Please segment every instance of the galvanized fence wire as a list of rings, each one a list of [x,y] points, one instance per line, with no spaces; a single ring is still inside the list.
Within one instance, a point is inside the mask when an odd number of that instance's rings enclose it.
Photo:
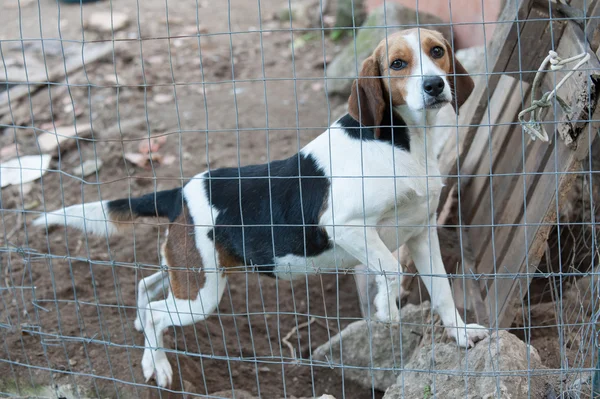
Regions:
[[[587,114],[573,115],[567,123],[581,128],[579,146],[588,148],[579,169],[562,169],[561,105],[555,98],[541,125],[550,134],[545,169],[529,167],[535,148],[517,118],[503,118],[493,93],[503,75],[518,81],[519,110],[528,108],[529,79],[537,70],[521,65],[533,48],[548,43],[531,43],[518,27],[513,38],[518,71],[497,70],[489,53],[494,37],[488,29],[546,21],[552,50],[565,32],[554,32],[559,23],[576,23],[587,38],[598,17],[585,14],[595,8],[595,1],[547,1],[547,18],[515,16],[506,20],[489,19],[486,0],[473,1],[481,10],[480,22],[464,22],[455,0],[446,1],[450,21],[423,24],[417,11],[415,24],[396,25],[384,0],[382,20],[360,30],[385,29],[385,58],[389,58],[389,34],[401,28],[450,29],[450,45],[456,49],[457,27],[481,26],[481,69],[468,74],[489,89],[481,94],[485,108],[476,124],[457,115],[445,127],[457,157],[462,134],[476,130],[481,143],[480,167],[450,173],[425,160],[425,175],[374,175],[366,173],[361,143],[361,177],[337,173],[331,156],[327,178],[339,182],[393,179],[395,197],[405,180],[439,177],[456,185],[455,219],[445,224],[401,224],[403,200],[392,205],[396,228],[425,227],[431,244],[433,228],[455,231],[460,260],[448,277],[464,306],[458,313],[469,323],[473,320],[471,281],[486,301],[490,338],[486,339],[490,368],[476,367],[475,349],[462,352],[460,365],[450,369],[435,366],[447,349],[438,317],[431,315],[381,333],[382,323],[371,318],[374,304],[350,298],[354,287],[353,274],[375,279],[373,270],[314,264],[304,236],[304,267],[288,270],[302,275],[295,282],[258,275],[251,264],[230,267],[224,296],[213,313],[195,324],[167,329],[164,342],[155,337],[174,371],[172,385],[159,389],[144,378],[140,366],[148,332],[135,331],[140,295],[147,295],[146,303],[173,290],[161,254],[167,221],[135,220],[126,236],[91,238],[85,214],[83,234],[70,229],[36,228],[29,222],[45,212],[86,202],[128,198],[184,185],[206,169],[208,182],[220,181],[211,172],[227,165],[240,175],[247,164],[268,163],[266,178],[273,182],[286,177],[272,176],[272,162],[293,155],[346,112],[338,106],[347,100],[329,93],[331,81],[360,77],[359,1],[350,1],[352,27],[336,27],[326,21],[332,5],[320,0],[307,9],[318,14],[318,23],[298,28],[293,9],[302,2],[287,0],[288,20],[266,23],[279,5],[272,1],[207,3],[192,0],[184,13],[172,1],[130,2],[129,35],[118,34],[121,4],[111,0],[97,4],[16,0],[10,9],[16,17],[1,30],[0,149],[15,148],[14,152],[0,153],[0,182],[17,172],[20,178],[0,191],[1,237],[0,330],[2,334],[0,393],[5,396],[106,397],[160,397],[177,393],[209,398],[236,397],[245,389],[258,397],[320,396],[332,392],[337,398],[384,397],[380,378],[394,376],[398,395],[414,396],[413,375],[421,376],[420,397],[443,397],[450,380],[465,385],[461,395],[469,398],[478,379],[491,379],[489,394],[501,396],[513,381],[527,385],[526,397],[599,397],[598,360],[597,202],[599,198],[598,121],[595,111],[597,64],[584,64],[574,75],[587,74]],[[500,331],[509,331],[536,351],[527,350],[519,367],[510,369],[499,359]],[[328,72],[330,55],[339,53],[336,35],[356,54],[353,76],[331,77]],[[48,153],[38,140],[44,133],[67,139],[59,145],[48,168],[24,166],[24,156]],[[302,225],[277,224],[271,184],[267,185],[271,222],[251,227],[269,227],[270,237],[264,249],[277,254],[276,239],[280,227],[314,227],[301,212]],[[503,281],[514,283],[514,319],[509,326],[498,327],[502,305],[497,286]],[[557,218],[537,218],[535,194],[551,175],[554,187],[550,210]],[[428,369],[416,365],[417,349],[408,357],[403,335],[420,334],[419,348],[427,348],[432,364]],[[516,234],[523,234],[524,270],[504,262]],[[239,177],[242,258],[247,260],[248,224],[241,181]],[[543,255],[531,260],[531,232],[549,229]],[[90,33],[89,13],[106,11],[110,22],[104,34]],[[368,248],[367,231],[377,226],[367,216],[365,191],[355,195],[361,199],[364,246]],[[86,62],[86,48],[110,44],[112,49],[99,61]],[[336,335],[367,317],[363,340],[350,335],[337,339]],[[482,231],[487,237],[472,265],[464,261],[472,254],[468,244]],[[145,164],[131,167],[130,147],[146,143]],[[323,70],[316,76],[306,76],[306,57],[323,58]],[[521,139],[518,145],[497,146],[494,133],[500,130]],[[180,315],[198,312],[191,304],[168,310],[172,325],[178,325]],[[430,273],[419,273],[423,279],[446,278],[433,270],[436,247],[429,246]],[[503,150],[510,151],[518,167],[497,169]],[[346,226],[332,221],[319,226],[333,230],[332,252],[339,255],[334,235]],[[473,218],[473,208],[489,206],[489,221]],[[216,269],[189,277],[198,288]],[[46,169],[39,180],[23,182],[25,172]],[[334,341],[323,359],[312,358],[317,347]],[[166,65],[165,82],[156,81],[152,68]],[[575,182],[566,201],[561,181],[573,177]],[[557,4],[582,12],[570,17],[556,12]],[[521,206],[519,219],[502,217],[511,206]],[[178,164],[168,166],[161,145],[171,150]],[[395,274],[412,277],[398,257]],[[301,182],[320,177],[299,176],[300,210],[304,209]],[[510,196],[501,195],[509,178],[515,187]],[[518,9],[524,1],[506,0],[504,6]],[[184,38],[194,42],[198,52],[185,50]],[[254,12],[254,27],[239,15]],[[480,266],[487,247],[492,265]],[[298,35],[310,35],[310,53]],[[128,123],[139,109],[142,114],[138,125]],[[561,80],[557,73],[549,72],[552,87]],[[213,41],[218,41],[223,54],[215,57]],[[83,168],[90,159],[95,166],[90,175]],[[380,347],[389,347],[388,358],[382,361]],[[468,192],[481,180],[478,197]],[[544,396],[540,396],[538,378],[544,378]],[[192,71],[181,80],[182,63]],[[183,33],[176,27],[184,22],[192,28]],[[169,101],[156,96],[170,88]],[[428,5],[415,0],[413,7],[421,10]],[[422,313],[432,312],[431,305],[420,305]],[[353,356],[367,352],[361,365]],[[171,272],[189,272],[187,268],[172,267]],[[111,72],[100,82],[101,68]],[[405,242],[398,232],[395,248]],[[332,203],[336,200],[332,189],[326,194]],[[429,215],[438,204],[427,202]],[[426,179],[426,196],[434,195]],[[273,52],[286,54],[273,62]],[[329,153],[336,145],[329,135]],[[414,128],[432,129],[426,122]],[[374,286],[366,284],[367,299]],[[74,137],[62,129],[73,127]],[[17,166],[5,164],[15,157]],[[310,277],[306,268],[319,272]],[[46,107],[37,102],[47,97]]]

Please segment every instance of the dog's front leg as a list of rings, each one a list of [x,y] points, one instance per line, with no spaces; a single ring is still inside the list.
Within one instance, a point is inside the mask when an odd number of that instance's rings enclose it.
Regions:
[[[381,239],[376,229],[371,227],[357,226],[351,226],[336,227],[334,242],[360,262],[368,266],[370,270],[380,273],[376,278],[378,289],[375,299],[376,315],[377,319],[384,321],[399,321],[399,311],[396,299],[399,297],[400,284],[402,279],[400,263],[393,255]]]
[[[456,308],[451,289],[441,255],[435,219],[430,220],[432,227],[424,230],[421,234],[410,239],[407,244],[416,267],[429,293],[433,309],[438,313],[449,335],[456,340],[460,347],[471,347],[478,341],[490,335],[488,330],[477,324],[470,324],[466,325]]]

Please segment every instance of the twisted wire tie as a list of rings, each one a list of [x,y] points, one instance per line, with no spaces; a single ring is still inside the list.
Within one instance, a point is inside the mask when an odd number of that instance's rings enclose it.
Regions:
[[[534,142],[537,137],[544,142],[549,142],[549,136],[540,121],[539,123],[541,110],[552,106],[552,99],[555,98],[562,109],[567,115],[573,111],[561,97],[556,94],[563,84],[584,64],[590,59],[590,55],[586,51],[580,54],[569,58],[563,59],[554,51],[550,50],[549,55],[545,58],[537,72],[532,85],[531,94],[531,104],[528,108],[524,109],[518,114],[518,118],[524,129],[530,136]],[[575,67],[566,74],[555,87],[552,91],[545,92],[540,99],[536,100],[535,95],[541,82],[542,75],[547,72],[546,67],[550,62],[550,71],[557,71],[563,69],[565,65],[578,60],[579,60]],[[525,120],[524,117],[527,113],[531,114],[529,120]]]

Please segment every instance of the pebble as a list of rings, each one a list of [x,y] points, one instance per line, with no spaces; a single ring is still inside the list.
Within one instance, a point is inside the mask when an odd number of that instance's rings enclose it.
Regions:
[[[84,161],[81,165],[76,167],[71,171],[74,176],[81,176],[83,168],[83,177],[86,177],[94,173],[102,167],[103,163],[100,159],[95,160],[88,160]]]
[[[159,93],[153,96],[153,101],[158,104],[165,104],[171,102],[173,98],[172,95]]]
[[[102,11],[98,11],[91,14],[87,21],[87,27],[93,30],[106,33],[114,32],[124,29],[130,22],[129,18],[126,14],[119,12]]]
[[[77,361],[73,359],[69,359],[69,365],[71,366],[75,366],[77,363]]]

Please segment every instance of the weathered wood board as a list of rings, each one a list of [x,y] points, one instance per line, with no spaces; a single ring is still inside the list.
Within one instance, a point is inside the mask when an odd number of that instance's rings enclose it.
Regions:
[[[551,142],[532,141],[517,122],[517,112],[529,105],[529,78],[514,69],[515,58],[530,71],[537,69],[547,54],[547,49],[541,54],[531,50],[531,41],[523,41],[523,32],[531,32],[537,29],[527,21],[520,21],[522,34],[515,48],[510,42],[504,45],[512,50],[511,61],[505,62],[498,58],[494,71],[504,72],[499,79],[500,83],[490,89],[488,94],[472,100],[476,103],[489,103],[489,107],[479,117],[476,112],[466,125],[481,125],[476,131],[469,130],[462,142],[461,152],[456,157],[461,184],[461,203],[462,221],[466,226],[476,261],[480,283],[491,327],[509,327],[513,319],[513,301],[518,301],[527,293],[530,280],[544,254],[547,237],[556,222],[558,209],[576,176],[573,172],[579,170],[581,160],[586,157],[592,141],[596,139],[595,127],[587,122],[595,111],[597,83],[594,73],[600,73],[600,63],[594,54],[584,71],[578,72],[559,90],[559,94],[574,110],[566,116],[558,104],[545,112],[545,127],[551,137]],[[579,23],[562,19],[560,24],[554,23],[538,33],[535,43],[551,44],[562,57],[567,58],[585,51],[593,54]],[[539,20],[548,11],[547,1],[529,3],[528,18]],[[543,82],[542,93],[551,90],[567,71],[547,73]],[[500,91],[508,93],[499,120],[488,123],[488,116],[498,115],[497,104],[493,100]],[[446,171],[451,175],[454,170],[448,162]],[[487,132],[481,130],[485,125]]]

